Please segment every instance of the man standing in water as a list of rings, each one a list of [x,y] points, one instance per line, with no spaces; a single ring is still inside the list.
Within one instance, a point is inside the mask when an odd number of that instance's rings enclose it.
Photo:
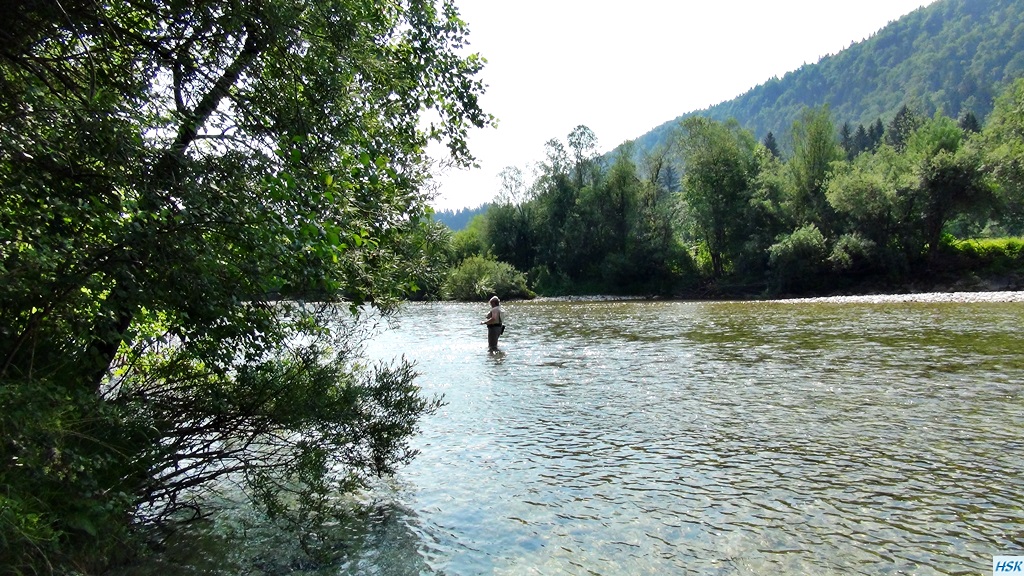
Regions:
[[[481,323],[487,325],[488,329],[488,344],[490,352],[497,351],[498,347],[498,339],[504,330],[503,321],[504,317],[504,313],[500,306],[499,298],[495,295],[490,298],[489,303],[491,307],[485,318]]]

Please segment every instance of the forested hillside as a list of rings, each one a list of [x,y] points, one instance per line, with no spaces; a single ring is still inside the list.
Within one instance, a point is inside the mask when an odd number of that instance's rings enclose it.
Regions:
[[[596,151],[597,136],[585,126],[576,127],[564,141],[549,140],[534,182],[513,178],[518,184],[471,225],[453,235],[450,250],[454,270],[442,290],[447,297],[481,299],[492,293],[507,297],[579,293],[656,294],[691,297],[796,294],[1024,284],[1024,49],[1024,3],[1001,0],[942,0],[910,14],[842,52],[767,82],[730,101],[676,119],[604,156]]]
[[[476,208],[463,208],[456,210],[443,210],[434,213],[433,217],[434,221],[439,222],[445,225],[453,231],[458,231],[467,227],[473,218],[486,212],[490,205],[486,203]]]
[[[720,121],[698,116],[686,118],[666,146],[638,153],[627,145],[609,162],[596,152],[596,136],[585,126],[576,127],[564,141],[549,141],[535,181],[522,184],[452,238],[448,252],[454,268],[442,290],[445,296],[464,299],[562,294],[657,294],[691,298],[813,294],[858,291],[929,290],[983,286],[1024,287],[1024,97],[1024,79],[1019,79],[998,96],[984,126],[938,114],[927,118],[904,107],[888,126],[873,122],[866,147],[852,146],[847,124],[838,131],[828,107],[804,108],[783,143],[792,152],[783,155],[732,120]]]
[[[814,64],[808,64],[779,78],[773,78],[736,98],[699,111],[690,112],[653,129],[636,140],[638,150],[649,150],[666,140],[670,131],[688,116],[698,115],[721,121],[733,118],[760,139],[770,132],[777,136],[785,135],[804,108],[828,105],[837,124],[869,125],[879,119],[887,124],[904,105],[928,117],[939,111],[952,118],[960,118],[969,112],[983,120],[991,110],[993,97],[1011,81],[1024,75],[1024,3],[1011,0],[940,0],[887,25],[871,37]]]

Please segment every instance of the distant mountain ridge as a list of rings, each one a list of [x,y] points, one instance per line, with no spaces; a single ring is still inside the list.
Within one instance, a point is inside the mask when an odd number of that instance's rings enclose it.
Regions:
[[[938,110],[956,119],[970,111],[981,120],[991,111],[993,97],[1006,84],[1024,75],[1024,2],[1017,0],[940,0],[890,23],[870,37],[840,52],[766,82],[731,100],[700,110],[687,113],[657,127],[636,139],[637,150],[651,150],[663,142],[683,118],[696,115],[723,121],[733,118],[761,139],[770,131],[782,142],[803,108],[828,105],[837,127],[844,123],[868,125],[880,118],[887,123],[903,105],[929,117]]]
[[[435,212],[433,219],[436,221],[444,224],[453,231],[458,231],[466,228],[471,220],[478,215],[485,213],[491,204],[486,203],[474,208],[463,208],[456,210],[444,210]]]

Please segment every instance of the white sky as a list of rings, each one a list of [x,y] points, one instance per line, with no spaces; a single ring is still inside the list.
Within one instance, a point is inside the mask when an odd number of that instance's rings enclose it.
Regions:
[[[449,172],[438,175],[439,197],[432,203],[438,210],[474,207],[492,200],[500,186],[498,175],[506,166],[518,166],[532,180],[532,165],[543,158],[545,142],[555,137],[563,142],[571,130],[582,123],[596,134],[600,152],[606,152],[682,114],[729,100],[768,80],[863,40],[890,22],[934,0],[633,0],[619,3],[606,0],[456,0],[461,15],[470,28],[470,51],[479,53],[489,61],[480,76],[489,87],[480,102],[485,111],[498,117],[498,128],[472,131],[469,145],[481,168]]]

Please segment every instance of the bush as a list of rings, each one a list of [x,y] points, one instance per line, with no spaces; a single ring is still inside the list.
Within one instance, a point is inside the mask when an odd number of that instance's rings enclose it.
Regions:
[[[535,266],[528,272],[528,281],[537,293],[547,296],[559,296],[568,294],[570,290],[571,282],[564,274],[553,273],[549,267],[545,266]]]
[[[452,271],[447,280],[444,291],[446,298],[457,300],[476,300],[485,299],[492,295],[496,295],[503,299],[514,298],[532,298],[536,295],[528,288],[525,275],[509,264],[477,256],[473,256],[466,259]]]
[[[769,248],[769,264],[774,283],[773,288],[778,291],[799,291],[812,289],[820,285],[821,277],[828,269],[827,260],[829,253],[825,238],[816,226],[809,225],[798,229],[788,236],[783,236]]]
[[[828,259],[833,269],[842,272],[855,272],[870,268],[879,258],[878,254],[879,250],[875,242],[857,233],[842,235],[835,244]]]
[[[128,551],[127,540],[133,502],[124,492],[139,476],[139,462],[126,461],[131,442],[125,442],[133,434],[131,418],[94,394],[84,393],[44,379],[21,380],[5,379],[0,383],[0,405],[4,406],[0,419],[0,487],[0,574],[32,573],[72,563],[80,569],[88,571],[97,570]]]
[[[977,271],[985,271],[999,273],[1024,270],[1024,239],[1018,238],[992,238],[988,239],[950,240],[947,244],[947,248],[966,262],[969,267]]]

